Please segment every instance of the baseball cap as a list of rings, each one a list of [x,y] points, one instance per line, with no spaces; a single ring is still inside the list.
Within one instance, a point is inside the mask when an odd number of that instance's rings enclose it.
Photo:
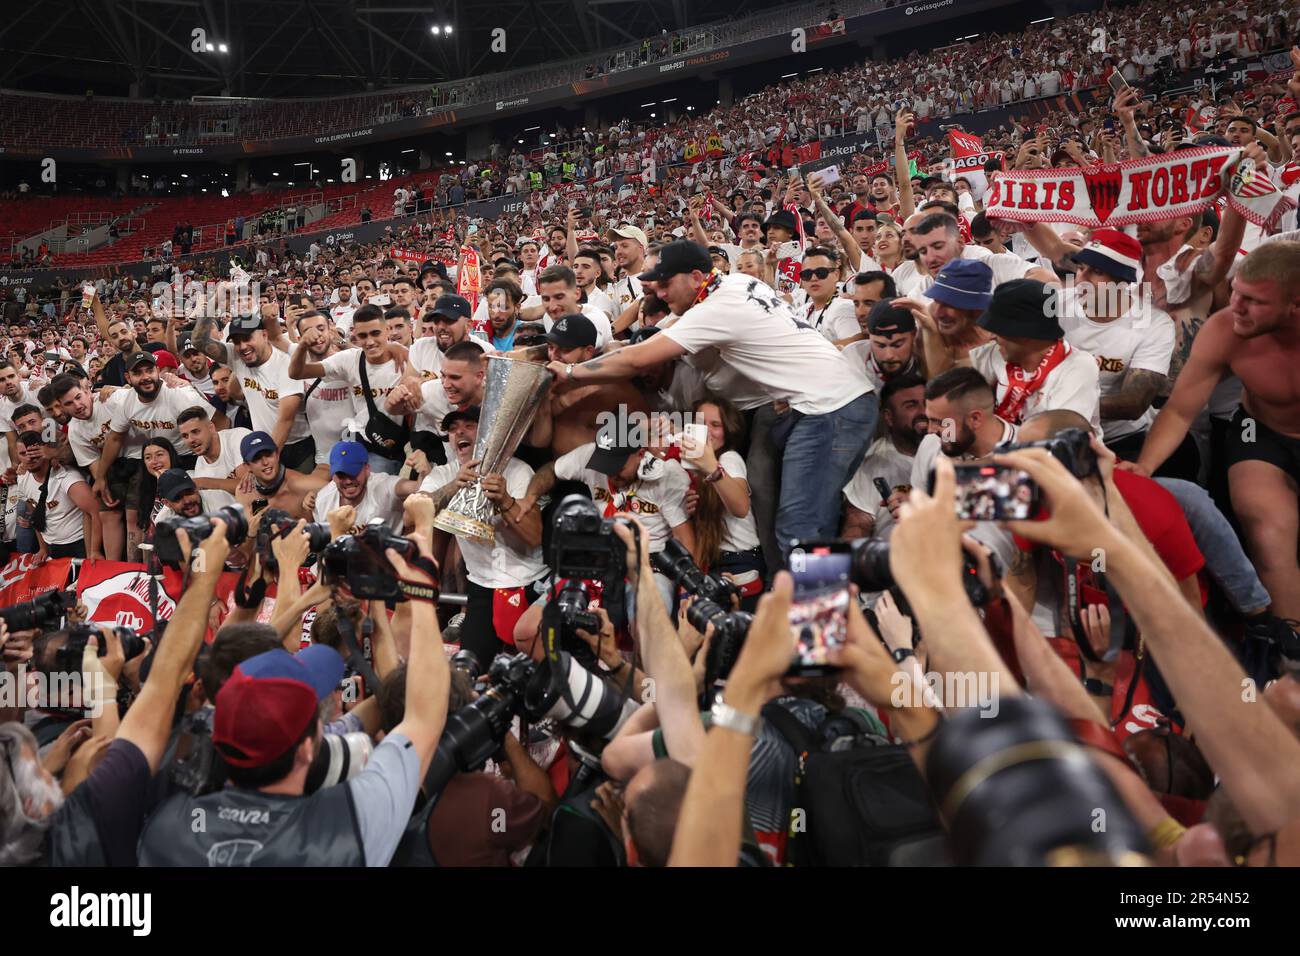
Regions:
[[[480,421],[480,405],[472,405],[462,409],[453,409],[440,421],[441,429],[444,433],[449,432],[452,425],[459,421]]]
[[[368,465],[368,453],[365,447],[361,443],[353,441],[337,442],[331,450],[329,458],[330,475],[343,474],[355,477],[364,468]]]
[[[638,227],[630,225],[625,225],[615,228],[611,228],[610,232],[611,236],[621,238],[637,240],[643,248],[647,248],[649,244],[648,240],[644,231]]]
[[[1082,249],[1072,255],[1074,260],[1096,269],[1115,279],[1125,282],[1137,282],[1137,269],[1141,263],[1142,249],[1138,240],[1122,232],[1112,229],[1098,229],[1093,231],[1090,242]]]
[[[588,469],[607,475],[617,474],[623,467],[630,456],[640,450],[639,446],[625,441],[616,441],[612,435],[598,431],[593,452],[587,464]]]
[[[946,304],[953,308],[968,311],[977,311],[989,308],[990,296],[993,285],[993,273],[989,266],[980,261],[957,258],[949,262],[940,270],[933,283],[924,293],[926,297]]]
[[[261,431],[254,431],[247,435],[241,440],[240,447],[241,456],[244,462],[248,463],[264,452],[275,451],[277,447],[273,439],[268,433]]]
[[[156,350],[153,354],[157,366],[161,368],[178,368],[179,364],[178,360],[171,352],[164,350]]]
[[[713,270],[712,260],[706,247],[698,243],[687,240],[679,240],[667,244],[659,250],[656,265],[651,269],[637,276],[642,281],[663,281],[675,275],[698,270],[707,274]]]
[[[595,346],[598,340],[598,332],[592,320],[579,312],[563,316],[555,322],[545,336],[546,340],[565,350],[589,346]]]
[[[177,468],[169,468],[160,475],[157,482],[157,494],[166,501],[175,501],[188,491],[196,490],[195,482],[185,470]]]
[[[1029,279],[1018,279],[1000,284],[993,292],[988,309],[978,318],[978,325],[995,334],[1006,337],[1052,341],[1062,338],[1064,334],[1058,321],[1059,309],[1055,289],[1040,281]]]
[[[264,329],[263,321],[259,313],[253,315],[233,317],[227,329],[227,338],[232,339],[238,335],[250,335],[254,332]]]
[[[124,366],[127,371],[132,370],[141,363],[145,363],[156,366],[158,363],[154,353],[146,351],[137,351],[128,355],[125,360]]]
[[[470,318],[472,311],[469,301],[464,297],[450,293],[444,293],[437,298],[431,311],[433,315],[450,319],[457,321]]]
[[[916,331],[915,319],[909,309],[893,306],[889,300],[881,300],[873,306],[868,316],[868,329],[870,334],[879,335],[892,335]]]
[[[179,342],[179,351],[183,356],[191,352],[197,352],[200,350],[193,344],[193,340],[191,334],[185,334],[180,337]]]
[[[293,655],[279,648],[251,657],[238,665],[216,696],[212,734],[214,745],[229,764],[244,768],[262,767],[285,755],[302,737],[317,716],[320,701],[334,690],[344,676],[344,660],[335,650],[323,644],[313,644]]]

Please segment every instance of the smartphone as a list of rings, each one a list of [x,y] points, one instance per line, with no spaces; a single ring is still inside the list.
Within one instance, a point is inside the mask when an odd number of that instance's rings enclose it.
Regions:
[[[1129,84],[1118,70],[1114,70],[1108,77],[1108,83],[1112,91],[1115,95],[1119,95],[1123,90],[1131,88]]]
[[[838,163],[824,168],[815,173],[822,187],[826,188],[841,180],[841,175]]]
[[[707,425],[692,423],[684,425],[682,437],[688,436],[692,439],[693,451],[688,453],[683,445],[683,458],[696,459],[703,456],[703,447],[708,441],[708,429]]]
[[[885,503],[893,492],[889,484],[884,478],[877,477],[873,479],[873,484],[881,499],[881,503]]]
[[[794,580],[794,593],[789,615],[789,621],[794,652],[788,674],[811,676],[829,674],[837,670],[828,660],[829,651],[845,644],[847,637],[852,545],[845,541],[800,542],[796,541],[788,554],[787,565]]]
[[[1028,520],[1038,516],[1041,510],[1041,494],[1036,482],[1024,471],[1006,466],[987,464],[956,464],[956,514],[960,520],[984,521]],[[934,476],[932,472],[930,480],[930,490],[933,494]]]
[[[1114,118],[1108,116],[1103,122],[1103,128],[1108,131],[1114,131],[1116,128],[1116,124]]]

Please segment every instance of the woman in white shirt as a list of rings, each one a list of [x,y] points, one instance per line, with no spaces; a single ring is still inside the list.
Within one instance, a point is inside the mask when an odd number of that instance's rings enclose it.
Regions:
[[[744,418],[736,406],[724,398],[707,396],[693,404],[694,420],[708,428],[708,443],[698,447],[689,435],[683,437],[683,464],[692,470],[693,483],[699,498],[693,519],[699,560],[702,566],[710,571],[724,574],[742,590],[742,608],[753,611],[764,586],[763,573],[765,567],[756,525],[751,506],[751,495],[743,457],[736,449],[744,445]]]

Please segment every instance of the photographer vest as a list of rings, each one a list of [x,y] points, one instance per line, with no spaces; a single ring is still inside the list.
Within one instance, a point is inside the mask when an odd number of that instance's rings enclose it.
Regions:
[[[139,845],[139,863],[143,866],[273,866],[346,867],[366,865],[350,787],[341,785],[323,789],[310,796],[274,795],[231,787],[199,797],[182,794],[166,800],[146,822]]]

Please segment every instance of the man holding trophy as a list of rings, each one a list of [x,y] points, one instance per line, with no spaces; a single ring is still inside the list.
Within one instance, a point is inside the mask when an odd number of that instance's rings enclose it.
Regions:
[[[468,576],[466,614],[460,630],[462,648],[472,651],[485,668],[506,644],[512,644],[515,621],[540,594],[549,572],[543,556],[541,515],[536,509],[526,510],[520,504],[535,473],[527,464],[512,456],[553,379],[542,364],[488,355],[483,405],[452,409],[440,423],[455,456],[452,461],[432,469],[419,488],[432,496],[438,511],[434,526],[456,536]]]

